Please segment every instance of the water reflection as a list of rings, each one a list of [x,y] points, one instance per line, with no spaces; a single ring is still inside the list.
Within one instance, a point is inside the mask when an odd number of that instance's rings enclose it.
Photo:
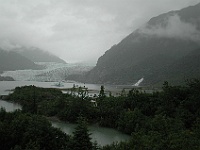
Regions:
[[[0,101],[0,109],[2,107],[3,109],[4,107],[7,112],[11,112],[17,110],[17,109],[21,109],[21,106],[18,104],[13,103],[1,100]]]
[[[114,142],[125,141],[130,139],[130,136],[127,135],[117,131],[113,129],[100,127],[96,126],[89,126],[89,131],[91,134],[92,142],[97,141],[98,144],[102,146],[113,143]],[[64,132],[68,134],[72,135],[75,127],[76,127],[76,124],[67,123],[63,122],[51,121],[53,126],[59,128]]]

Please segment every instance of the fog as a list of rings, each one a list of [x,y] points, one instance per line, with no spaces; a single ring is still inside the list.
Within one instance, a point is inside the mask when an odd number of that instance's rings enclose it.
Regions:
[[[141,28],[140,29],[139,31],[144,34],[151,35],[155,35],[161,37],[177,38],[181,39],[190,40],[197,42],[199,42],[200,40],[200,32],[194,24],[188,23],[181,20],[180,18],[181,17],[176,14],[175,15],[167,17],[164,25],[162,24],[158,24],[154,26],[151,26],[147,25]]]
[[[19,46],[33,47],[37,47],[50,52],[62,58],[67,62],[91,62],[95,63],[100,56],[113,45],[118,43],[126,36],[147,22],[150,18],[172,10],[177,10],[187,6],[194,5],[200,2],[200,0],[122,0],[83,0],[36,0],[0,0],[0,47],[9,50]],[[169,19],[168,26],[164,29],[160,27],[145,32],[149,34],[153,33],[161,36],[165,35],[170,36],[180,36],[186,38],[190,38],[196,32],[196,28],[190,24],[185,23],[180,20],[179,16],[174,16]],[[185,33],[181,33],[182,29],[184,29]],[[194,40],[200,36],[196,35]],[[182,26],[180,28],[176,26]]]

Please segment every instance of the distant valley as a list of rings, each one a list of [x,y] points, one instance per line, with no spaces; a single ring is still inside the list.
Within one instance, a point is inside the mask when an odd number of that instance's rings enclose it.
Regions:
[[[196,78],[200,78],[200,8],[200,2],[199,4],[178,10],[169,12],[152,18],[145,24],[127,36],[119,43],[113,46],[102,55],[98,60],[96,66],[77,64],[69,64],[58,57],[35,47],[28,48],[24,47],[16,48],[10,51],[5,51],[0,48],[0,72],[2,76],[0,80],[5,80],[13,78],[15,80],[53,81],[64,80],[73,80],[85,83],[114,84],[126,84],[133,85],[139,81],[143,81],[139,84],[144,86],[151,85],[160,86],[164,81],[168,81],[175,85],[183,83],[185,79]]]
[[[200,40],[200,4],[197,5],[188,7],[177,11],[172,11],[158,16],[151,19],[142,27],[134,31],[120,42],[109,49],[104,55],[99,58],[95,67],[87,73],[81,76],[70,76],[70,79],[78,80],[83,82],[96,83],[119,84],[135,84],[139,79],[143,78],[145,80],[140,84],[145,85],[161,85],[164,81],[168,81],[174,84],[181,84],[185,79],[192,78],[199,78],[200,76]]]
[[[3,80],[8,80],[29,81],[61,81],[66,79],[68,75],[75,74],[82,74],[92,69],[94,67],[90,65],[80,64],[74,64],[66,63],[65,61],[54,55],[44,51],[38,48],[32,48],[20,47],[22,48],[15,49],[8,51],[6,51],[2,49],[0,49],[0,81]]]

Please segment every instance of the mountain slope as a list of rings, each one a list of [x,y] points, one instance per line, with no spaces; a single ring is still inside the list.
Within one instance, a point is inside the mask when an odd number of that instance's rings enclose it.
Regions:
[[[138,29],[129,35],[118,44],[112,47],[107,51],[106,51],[104,55],[99,58],[96,66],[81,79],[85,82],[100,83],[127,84],[132,84],[141,78],[145,78],[143,84],[155,84],[171,78],[169,75],[165,75],[167,69],[169,73],[175,74],[172,76],[180,76],[181,69],[177,72],[173,71],[173,67],[182,69],[180,68],[178,63],[174,67],[174,64],[180,61],[189,55],[192,51],[200,48],[200,4],[196,4],[198,5],[188,7],[177,11],[172,11],[168,13],[163,14],[153,18],[144,26]]]
[[[180,84],[178,78],[186,79],[191,78],[200,78],[200,49],[196,49],[191,52],[186,56],[185,56],[178,60],[174,62],[163,71],[164,72],[164,77],[170,81],[171,82]]]
[[[15,51],[19,53],[21,55],[29,59],[34,62],[53,62],[62,63],[66,63],[65,61],[54,55],[42,50],[38,48],[33,47],[31,48],[22,47],[20,48],[15,49],[12,51]]]
[[[9,51],[5,51],[1,49],[0,50],[0,72],[11,70],[15,70],[32,69],[41,69],[42,67],[38,65],[35,64],[35,63],[24,57],[15,52]]]

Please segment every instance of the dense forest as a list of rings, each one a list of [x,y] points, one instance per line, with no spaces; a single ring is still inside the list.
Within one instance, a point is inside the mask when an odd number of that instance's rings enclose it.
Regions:
[[[98,96],[92,98],[88,96],[87,88],[72,88],[70,94],[64,94],[58,89],[50,89],[40,88],[33,86],[17,87],[12,94],[8,96],[7,100],[16,102],[22,104],[22,111],[11,114],[7,114],[9,119],[1,119],[0,125],[3,126],[12,126],[13,119],[22,123],[15,127],[25,129],[21,127],[24,117],[25,120],[35,116],[39,117],[39,120],[46,122],[39,116],[46,116],[48,117],[55,116],[64,121],[75,122],[81,117],[86,119],[88,123],[95,123],[107,127],[114,128],[131,136],[130,140],[126,142],[115,143],[103,147],[99,147],[94,144],[88,142],[89,139],[81,144],[87,143],[89,145],[84,149],[123,150],[136,150],[140,149],[144,150],[157,149],[167,149],[171,150],[184,149],[200,149],[200,80],[196,79],[186,81],[186,86],[172,86],[167,82],[164,83],[161,92],[146,93],[135,89],[130,90],[128,93],[122,90],[121,95],[117,97],[111,96],[106,96],[104,92],[104,88],[102,85]],[[71,142],[75,140],[81,141],[87,138],[77,138],[76,140],[56,130],[66,141],[69,150],[70,143],[78,146],[76,149],[82,149],[78,145],[79,142]],[[85,137],[89,137],[87,129],[86,123],[79,123],[77,131],[84,131]],[[52,128],[49,124],[46,129],[43,128],[37,129],[39,133]],[[0,134],[0,135],[15,136],[19,135],[10,135],[11,133],[7,134]],[[16,129],[12,127],[9,127],[9,132]],[[35,141],[28,141],[29,144],[35,144]],[[17,117],[10,117],[13,115],[20,115]],[[26,134],[22,131],[25,135],[19,136],[23,138]],[[1,132],[5,132],[8,130],[2,130]],[[20,121],[16,118],[23,120]],[[31,138],[26,138],[27,140]],[[86,121],[78,121],[82,122]]]
[[[75,130],[72,137],[64,133],[59,129],[52,127],[50,122],[45,118],[39,115],[35,115],[27,113],[23,113],[20,111],[16,111],[11,113],[7,113],[4,109],[0,109],[0,146],[1,150],[68,150],[66,149],[75,150],[81,149],[85,150],[94,149],[94,150],[98,147],[90,141],[89,133],[87,127],[86,120],[82,117],[78,117],[78,125]]]

